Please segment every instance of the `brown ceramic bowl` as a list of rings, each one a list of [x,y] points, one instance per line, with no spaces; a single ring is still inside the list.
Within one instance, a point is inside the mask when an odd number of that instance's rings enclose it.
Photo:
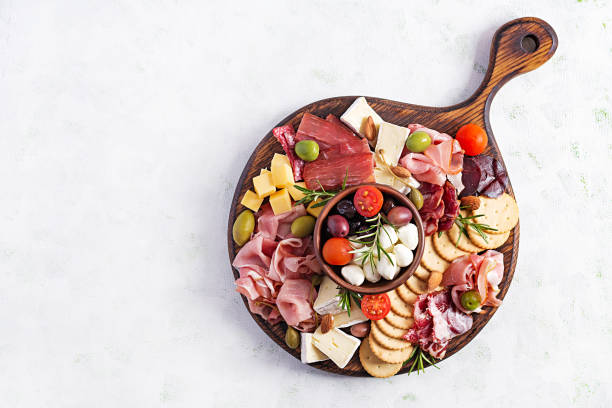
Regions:
[[[340,286],[357,293],[366,294],[375,294],[387,292],[394,289],[407,281],[417,268],[423,255],[425,238],[422,220],[416,208],[407,196],[386,185],[371,183],[349,187],[332,198],[325,206],[317,219],[313,233],[315,253],[325,272],[330,278]],[[352,196],[358,188],[366,185],[370,185],[376,187],[382,192],[384,197],[392,197],[398,205],[402,205],[410,209],[413,215],[412,221],[416,224],[419,237],[419,242],[417,247],[414,252],[414,258],[412,263],[408,267],[402,268],[394,280],[387,280],[383,278],[374,284],[366,280],[361,286],[356,286],[351,284],[344,279],[341,274],[341,266],[328,265],[324,260],[321,253],[324,242],[321,242],[325,237],[324,229],[328,215],[338,202],[348,196]]]

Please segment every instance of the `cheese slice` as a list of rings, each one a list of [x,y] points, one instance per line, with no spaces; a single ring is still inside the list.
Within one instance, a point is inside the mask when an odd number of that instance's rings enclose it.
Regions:
[[[313,363],[330,359],[312,344],[312,333],[307,333],[301,332],[301,359],[302,363],[306,364]]]
[[[364,137],[365,124],[367,123],[367,118],[371,115],[378,131],[380,125],[385,121],[370,107],[364,97],[358,97],[353,103],[344,113],[340,118],[349,128],[363,137]]]
[[[321,332],[321,328],[319,326],[312,337],[312,344],[320,351],[326,355],[340,368],[344,368],[351,359],[361,342],[358,338],[351,336],[336,328],[335,328],[324,334]]]
[[[351,326],[355,324],[363,322],[368,321],[368,319],[363,313],[360,307],[356,303],[355,301],[351,299],[351,312],[349,317],[348,312],[344,311],[333,316],[333,322],[335,328],[343,328]]]
[[[397,165],[408,136],[410,132],[407,128],[385,122],[381,124],[375,149],[376,153],[382,152],[382,155],[388,165],[393,166]],[[391,186],[398,190],[408,189],[405,185],[397,180],[385,170],[385,166],[376,154],[375,158],[376,166],[374,170],[375,179],[377,183],[384,184]]]
[[[313,306],[314,310],[321,315],[330,314],[336,314],[342,312],[343,310],[339,305],[339,300],[338,296],[340,292],[338,285],[327,276],[324,276],[318,290],[318,295]]]

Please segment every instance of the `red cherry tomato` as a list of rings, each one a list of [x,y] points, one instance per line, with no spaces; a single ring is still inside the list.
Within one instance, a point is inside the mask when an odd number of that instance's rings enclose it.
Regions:
[[[468,124],[461,127],[456,134],[456,138],[467,155],[474,156],[482,153],[486,148],[488,141],[486,131],[476,124]]]
[[[346,265],[352,260],[353,254],[349,252],[353,250],[348,239],[344,238],[334,237],[326,241],[323,247],[322,252],[323,257],[326,262],[331,265]]]
[[[361,307],[362,311],[367,318],[371,320],[379,320],[385,317],[389,313],[390,307],[390,300],[387,294],[383,293],[384,294],[370,295],[366,295],[362,297],[361,303]]]
[[[362,186],[356,192],[354,198],[354,206],[359,214],[367,218],[375,216],[381,209],[384,201],[381,191],[375,187],[371,186]]]

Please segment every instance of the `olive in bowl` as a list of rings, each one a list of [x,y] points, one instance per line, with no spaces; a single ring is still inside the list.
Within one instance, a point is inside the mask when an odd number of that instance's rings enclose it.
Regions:
[[[424,233],[422,221],[417,209],[407,196],[388,186],[377,184],[365,184],[347,188],[336,195],[326,204],[317,219],[313,233],[315,253],[325,272],[339,286],[360,294],[375,294],[387,292],[401,285],[414,273],[420,262],[424,249]]]

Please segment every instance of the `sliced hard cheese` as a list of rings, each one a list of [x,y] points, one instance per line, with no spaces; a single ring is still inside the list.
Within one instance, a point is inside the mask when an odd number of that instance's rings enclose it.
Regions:
[[[254,212],[258,211],[264,199],[259,197],[259,196],[252,191],[248,189],[240,203]]]
[[[284,188],[288,187],[293,186],[294,182],[293,174],[292,169],[290,165],[286,163],[276,163],[271,166],[272,179],[275,187],[280,188]]]
[[[312,340],[312,344],[331,359],[339,368],[344,368],[351,359],[361,342],[358,338],[351,336],[336,328],[335,328],[324,334],[321,332],[321,328],[319,326],[313,335]]]
[[[297,189],[295,186],[299,186],[306,189],[305,182],[299,182],[287,188],[290,194],[294,201],[298,201],[305,197],[304,193]]]
[[[338,296],[340,292],[336,283],[331,280],[327,275],[322,280],[318,291],[318,295],[313,306],[314,310],[321,315],[342,313],[342,310],[339,305],[339,300]]]
[[[317,204],[322,200],[316,199],[309,204],[306,210],[311,215],[315,217],[319,216],[324,207],[324,206],[315,207],[313,206]]]
[[[328,360],[329,358],[315,347],[313,346],[312,341],[313,333],[305,333],[301,332],[301,361],[305,364],[313,363],[321,361]]]
[[[292,206],[290,197],[287,189],[283,189],[278,191],[270,196],[269,201],[272,208],[274,214],[277,215],[290,211]]]
[[[289,158],[285,155],[277,153],[275,153],[271,161],[271,167],[285,163],[286,164],[290,165],[290,163]]]
[[[344,311],[333,316],[333,323],[335,328],[343,328],[351,326],[355,324],[363,322],[368,321],[368,319],[363,313],[360,307],[351,298],[351,312],[349,318],[348,312]]]
[[[268,173],[264,173],[257,176],[252,179],[255,191],[260,198],[266,197],[270,195],[276,191],[272,178],[272,175],[269,171]]]
[[[402,151],[410,131],[407,128],[384,122],[380,126],[375,152],[380,153],[382,150],[382,155],[388,165],[393,166],[397,165]],[[376,167],[374,171],[375,179],[377,183],[389,185],[399,190],[407,188],[404,184],[398,181],[386,171],[384,165],[376,154]]]
[[[364,97],[358,97],[340,118],[346,125],[361,136],[364,136],[365,125],[369,116],[371,115],[378,131],[380,125],[385,121],[370,107]]]

